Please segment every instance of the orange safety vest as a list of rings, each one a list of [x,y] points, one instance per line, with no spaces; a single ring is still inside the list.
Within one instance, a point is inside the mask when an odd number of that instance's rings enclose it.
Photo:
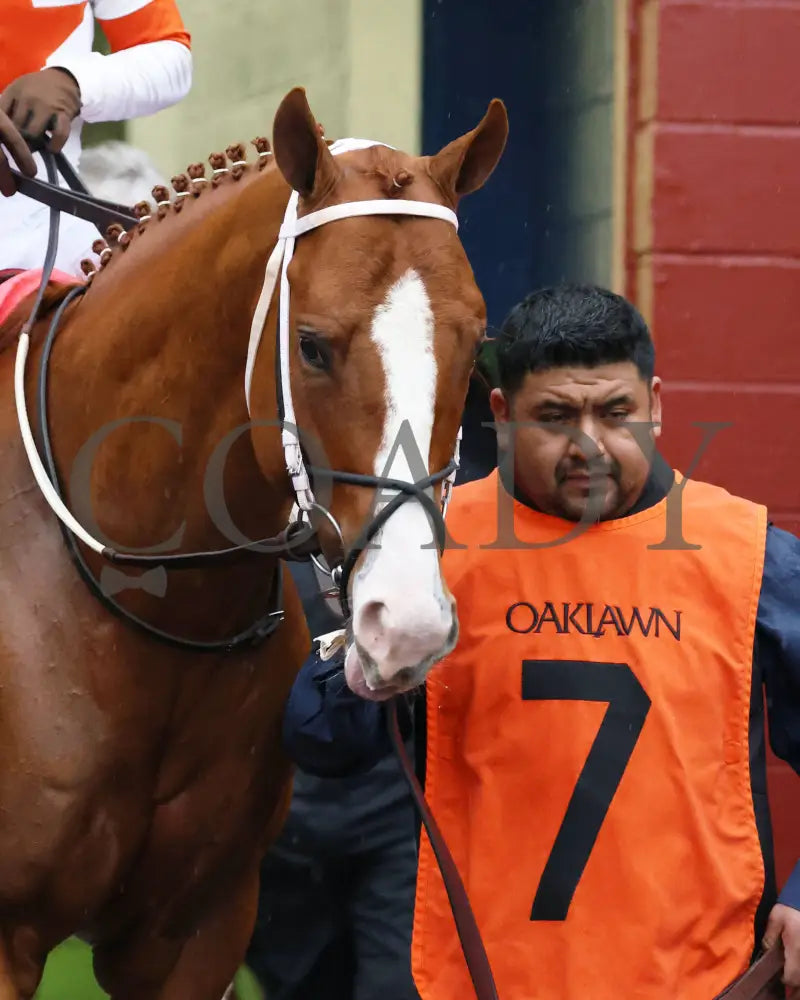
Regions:
[[[748,741],[754,629],[763,568],[767,518],[765,508],[679,475],[668,499],[629,517],[577,528],[575,538],[558,544],[576,525],[517,504],[499,486],[497,472],[454,491],[447,527],[457,547],[444,553],[445,576],[458,604],[461,633],[456,649],[428,678],[426,795],[461,872],[492,964],[500,1000],[710,1000],[747,967],[754,947],[754,920],[766,876],[751,795]],[[420,852],[412,952],[413,975],[423,1000],[464,1000],[474,996],[435,859],[424,834]],[[498,537],[499,495],[520,542],[541,546],[527,549]]]

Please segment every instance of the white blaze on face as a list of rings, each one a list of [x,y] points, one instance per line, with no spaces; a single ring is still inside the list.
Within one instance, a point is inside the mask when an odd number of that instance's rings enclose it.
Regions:
[[[353,630],[356,644],[372,662],[362,664],[354,647],[348,652],[347,682],[361,693],[382,683],[407,685],[411,671],[417,684],[424,669],[449,651],[455,639],[455,605],[443,585],[432,525],[420,502],[411,499],[393,513],[363,557],[353,583]],[[414,271],[408,271],[389,291],[373,317],[371,336],[381,359],[385,379],[386,413],[381,444],[374,463],[374,475],[413,481],[422,475],[421,469],[412,472],[406,450],[397,446],[398,438],[409,440],[409,429],[427,471],[433,424],[438,370],[434,350],[434,319],[424,283]],[[383,490],[382,500],[395,494]]]

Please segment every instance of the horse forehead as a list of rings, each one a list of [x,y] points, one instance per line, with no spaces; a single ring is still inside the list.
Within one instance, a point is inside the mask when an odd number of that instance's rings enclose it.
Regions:
[[[314,234],[303,276],[296,284],[312,305],[347,298],[351,311],[361,311],[368,302],[373,306],[382,301],[393,285],[409,271],[415,271],[426,290],[434,312],[450,312],[454,296],[459,300],[458,312],[481,312],[482,300],[456,231],[447,223],[422,217],[404,217],[402,226],[391,225],[386,217],[366,215],[318,229]],[[412,175],[412,180],[399,189],[398,198],[449,207],[428,170],[427,159],[385,146],[377,145],[336,155],[340,176],[321,204],[310,205],[299,214],[338,204],[370,200],[387,200],[387,180],[404,170]],[[349,277],[342,281],[343,270]]]
[[[421,159],[394,148],[377,144],[370,147],[338,154],[336,160],[344,176],[353,175],[368,176],[377,172],[395,172],[405,168],[413,172],[423,164]]]
[[[320,228],[303,237],[295,253],[303,259],[292,276],[294,291],[308,307],[343,300],[362,309],[365,302],[377,304],[397,281],[410,270],[415,271],[432,296],[452,301],[454,296],[468,304],[477,290],[455,229],[444,221],[403,216],[400,225],[384,216],[365,215],[342,220]]]
[[[483,299],[468,266],[459,266],[459,258],[442,248],[440,253],[424,241],[397,241],[386,235],[368,242],[334,239],[334,227],[331,227],[330,240],[326,248],[307,264],[295,285],[295,294],[302,310],[319,317],[333,314],[344,329],[355,329],[365,322],[368,326],[374,315],[396,301],[397,288],[405,289],[402,299],[404,311],[412,304],[424,307],[433,317],[435,329],[442,330],[461,325],[484,312]]]
[[[335,186],[325,200],[325,205],[377,198],[384,199],[395,191],[390,184],[392,179],[405,171],[412,178],[404,182],[402,188],[397,188],[397,196],[410,200],[417,200],[440,205],[446,204],[441,191],[430,175],[425,158],[410,155],[399,150],[378,145],[364,149],[338,154],[336,159],[340,174]]]

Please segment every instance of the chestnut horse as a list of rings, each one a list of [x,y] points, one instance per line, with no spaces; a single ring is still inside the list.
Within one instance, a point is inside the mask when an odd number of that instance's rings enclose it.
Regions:
[[[0,548],[0,1000],[32,996],[51,948],[74,933],[92,943],[97,980],[115,1000],[219,1000],[243,958],[254,923],[260,858],[283,822],[291,793],[291,769],[280,748],[284,700],[310,645],[300,602],[274,551],[140,576],[114,569],[103,590],[123,609],[114,615],[78,572],[19,432],[29,417],[41,452],[43,427],[66,509],[102,547],[78,543],[85,564],[98,581],[109,571],[108,551],[165,554],[211,551],[281,532],[295,504],[316,518],[322,548],[351,610],[346,676],[353,690],[378,699],[413,688],[457,640],[457,616],[440,571],[429,517],[454,451],[468,382],[485,323],[484,305],[453,223],[458,199],[483,185],[502,154],[507,134],[506,109],[495,100],[478,126],[431,157],[414,157],[380,144],[357,143],[340,153],[323,139],[300,88],[288,94],[275,114],[272,155],[262,141],[258,162],[216,165],[212,182],[196,169],[174,185],[182,196],[121,237],[81,297],[67,302],[67,288],[51,284],[30,335],[21,415],[14,408],[14,349],[32,302],[26,301],[0,330]],[[280,431],[279,414],[308,436],[303,453]],[[47,349],[46,409],[37,407],[37,370]],[[256,619],[268,622],[251,643],[232,642]],[[44,340],[55,307],[64,307],[56,340]],[[176,641],[162,641],[125,619],[125,612]],[[323,467],[341,471],[322,499]],[[316,228],[303,233],[303,220],[318,212]],[[428,476],[427,490],[401,485]],[[411,440],[424,466],[415,471]]]

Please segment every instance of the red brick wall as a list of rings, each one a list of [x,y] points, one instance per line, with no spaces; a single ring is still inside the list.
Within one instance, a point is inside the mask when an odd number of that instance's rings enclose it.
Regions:
[[[800,72],[796,69],[800,43],[800,2],[789,0],[632,0],[630,25],[629,218],[626,265],[629,292],[650,320],[656,340],[659,372],[665,381],[664,452],[673,463],[686,470],[703,436],[693,421],[731,422],[714,439],[693,474],[768,505],[777,525],[800,533],[800,289]],[[785,878],[800,853],[800,779],[771,757],[769,775],[781,879]]]

